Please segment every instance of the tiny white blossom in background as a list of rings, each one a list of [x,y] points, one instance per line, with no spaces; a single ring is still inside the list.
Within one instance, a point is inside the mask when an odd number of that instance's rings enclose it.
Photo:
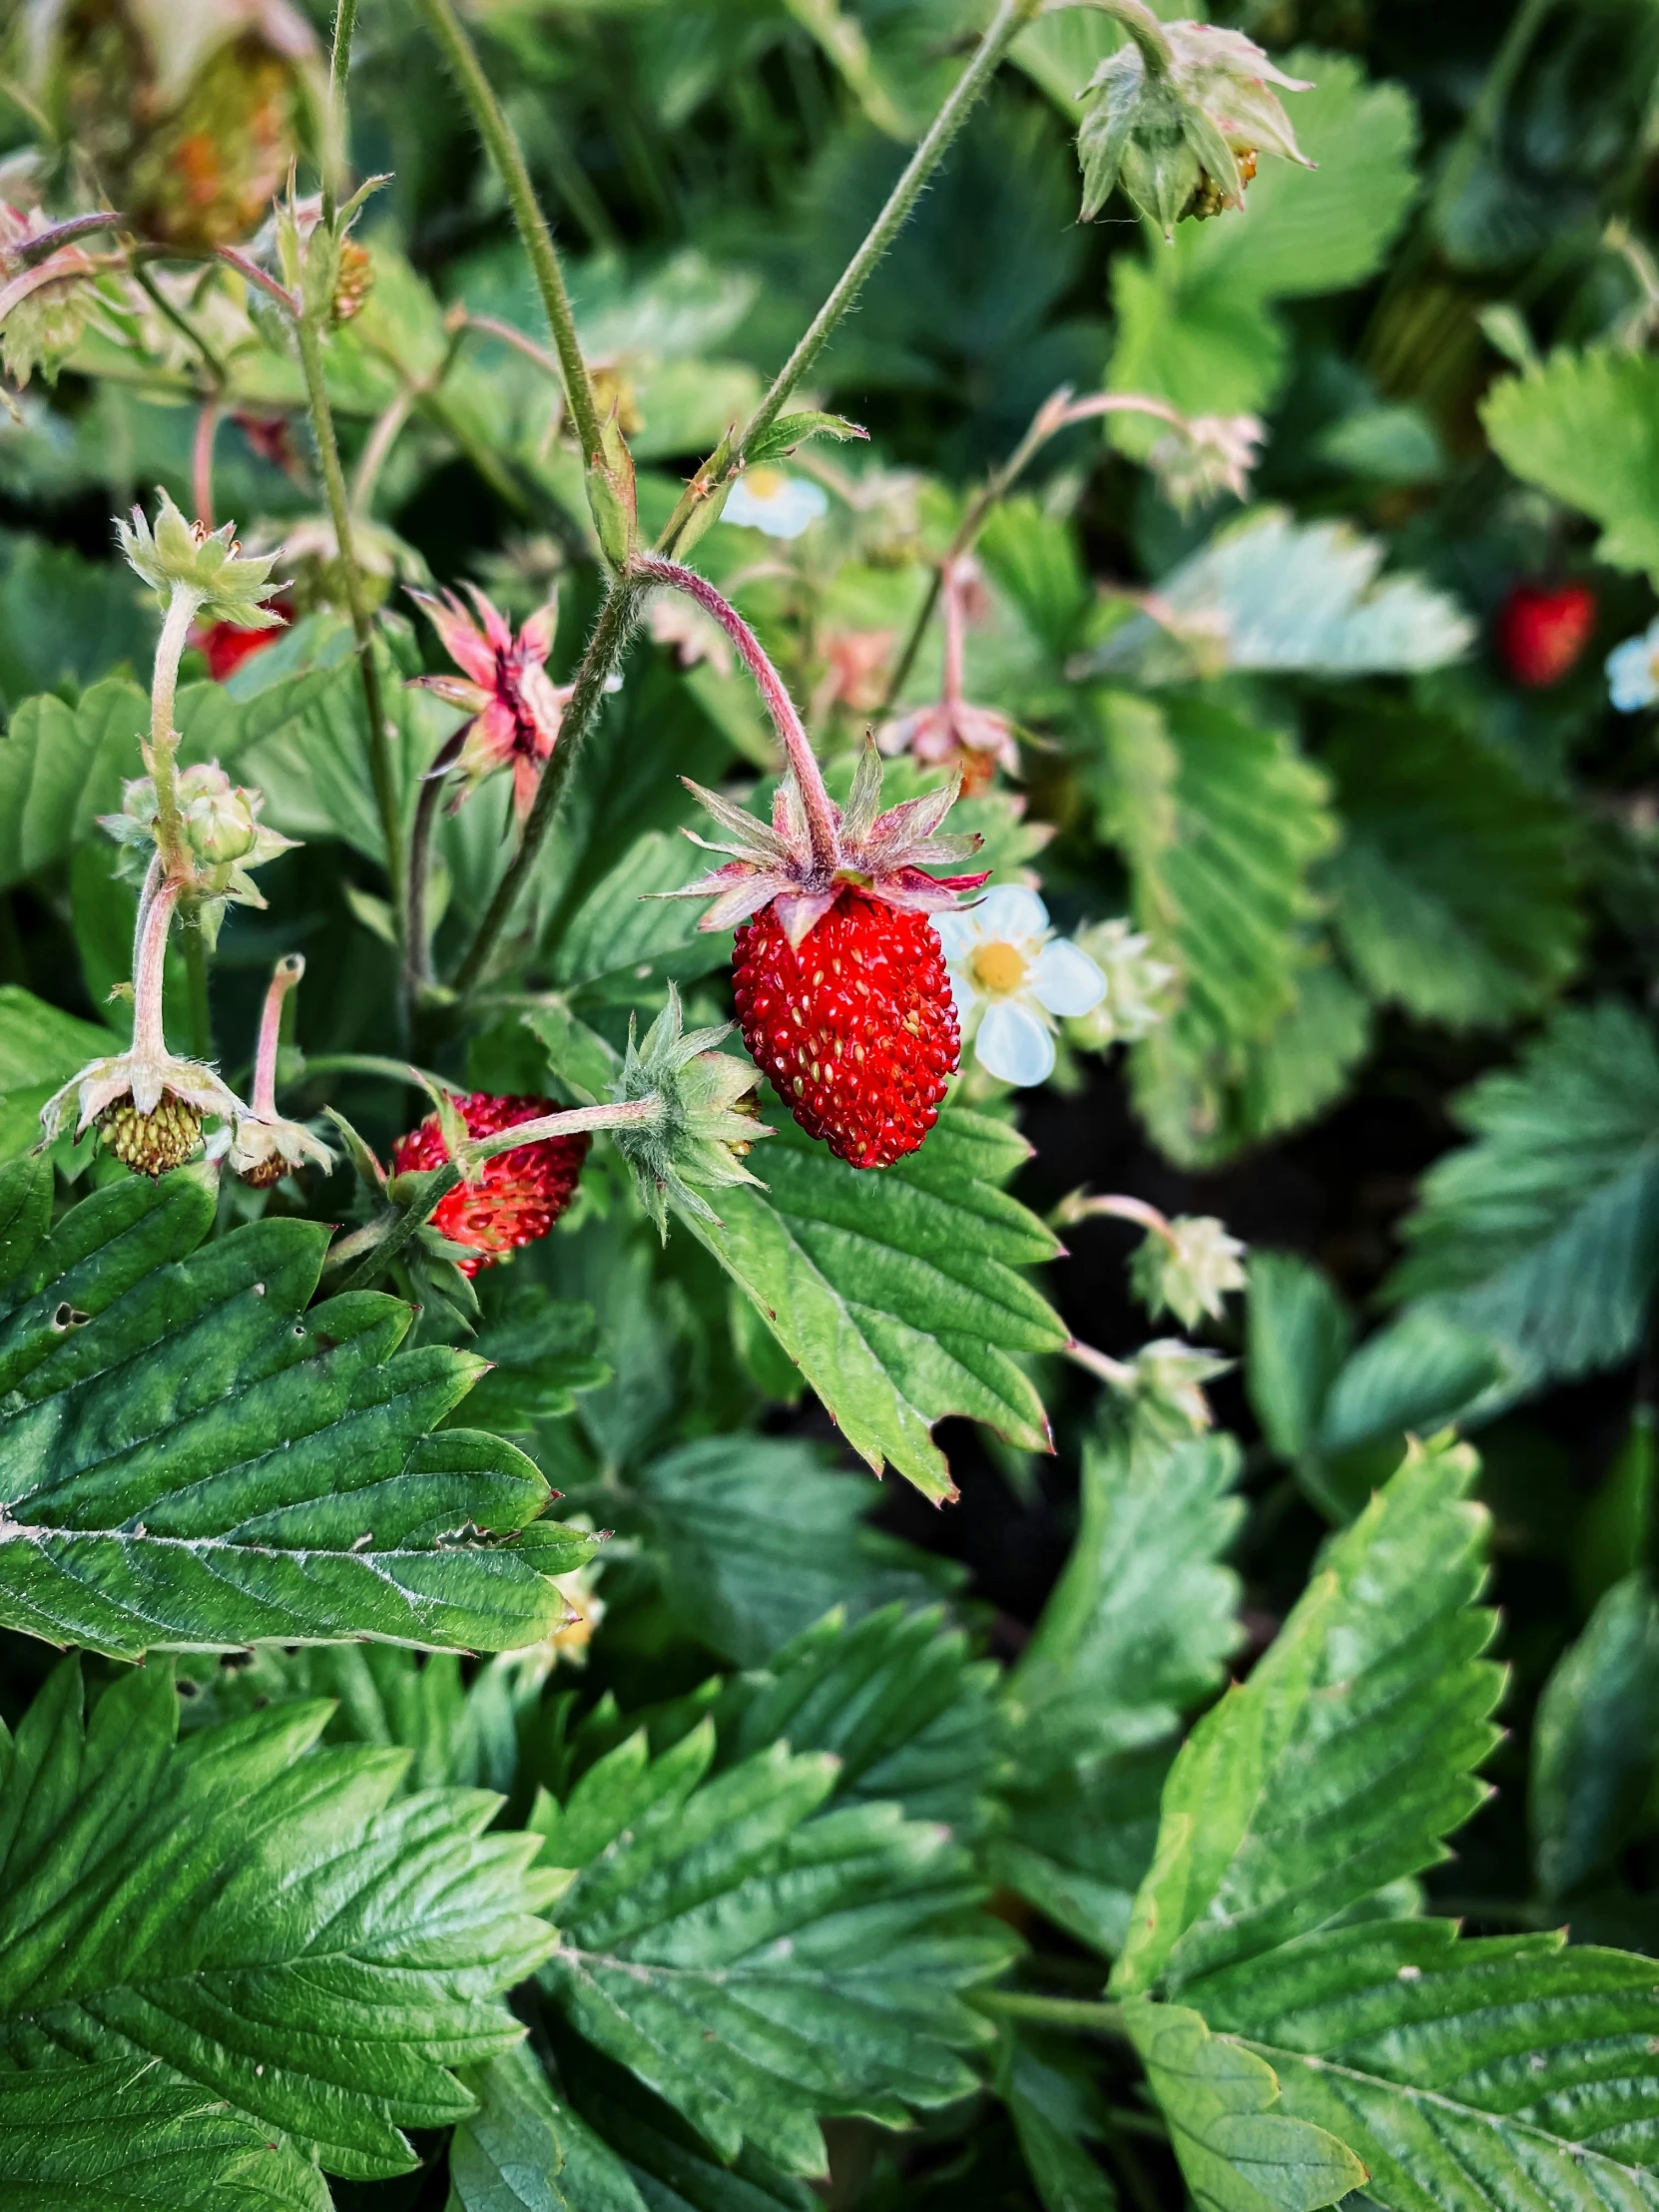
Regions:
[[[1659,702],[1659,617],[1643,633],[1622,642],[1608,655],[1605,665],[1611,703],[1621,713],[1633,713]]]
[[[801,535],[827,512],[830,501],[824,489],[812,480],[787,476],[782,470],[762,464],[739,476],[722,509],[722,520],[744,527],[755,528],[777,539],[790,540]]]
[[[1055,1065],[1055,1018],[1085,1015],[1104,997],[1108,982],[1100,967],[1073,943],[1053,934],[1042,898],[1021,884],[994,887],[977,906],[938,913],[933,919],[944,947],[955,1002],[965,1037],[971,1037],[977,1061],[994,1078],[1023,1088],[1044,1082]]]
[[[1153,1317],[1168,1309],[1189,1330],[1203,1317],[1222,1318],[1227,1294],[1245,1288],[1244,1243],[1230,1235],[1221,1221],[1211,1217],[1177,1217],[1166,1222],[1163,1231],[1150,1230],[1131,1260],[1131,1283],[1135,1294]]]
[[[1149,936],[1135,931],[1130,921],[1120,918],[1091,925],[1078,933],[1077,945],[1103,973],[1106,988],[1100,1000],[1087,1014],[1071,1024],[1067,1032],[1075,1043],[1096,1049],[1138,1041],[1152,1032],[1168,1014],[1167,997],[1178,973],[1172,965],[1151,955]]]

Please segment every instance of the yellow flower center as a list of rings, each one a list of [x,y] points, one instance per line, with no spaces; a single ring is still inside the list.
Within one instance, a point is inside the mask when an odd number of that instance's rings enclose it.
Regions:
[[[758,499],[773,499],[786,489],[789,481],[784,471],[774,466],[763,464],[749,469],[745,472],[745,480],[749,489]]]
[[[1017,991],[1023,982],[1029,963],[1017,946],[1005,940],[992,940],[979,944],[972,953],[968,963],[971,980],[980,995],[996,998],[1005,997]]]

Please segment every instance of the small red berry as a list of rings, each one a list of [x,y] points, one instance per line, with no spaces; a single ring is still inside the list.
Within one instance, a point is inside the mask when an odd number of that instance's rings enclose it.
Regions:
[[[843,892],[795,948],[770,905],[737,930],[733,986],[745,1044],[808,1135],[824,1139],[838,1157],[859,1168],[885,1167],[918,1148],[929,1130],[959,1059],[959,1025],[938,933],[924,913],[897,909],[853,889]]]
[[[441,1200],[431,1216],[432,1225],[450,1242],[471,1248],[478,1257],[457,1263],[469,1278],[517,1248],[546,1236],[572,1199],[591,1140],[583,1133],[543,1139],[498,1155],[484,1163],[478,1182],[459,1185]],[[559,1110],[556,1100],[475,1093],[453,1099],[471,1137],[485,1137]],[[394,1174],[444,1166],[449,1154],[436,1113],[396,1141],[393,1153]]]
[[[191,643],[206,656],[210,677],[217,682],[223,682],[247,660],[276,642],[281,633],[279,629],[248,629],[230,622],[222,621],[198,629],[192,634]],[[292,615],[291,602],[278,598],[270,602],[272,608],[286,620]]]
[[[1510,589],[1498,616],[1497,637],[1501,657],[1512,679],[1529,688],[1546,688],[1561,682],[1577,663],[1593,635],[1597,612],[1594,594],[1585,584],[1548,585],[1521,583]]]

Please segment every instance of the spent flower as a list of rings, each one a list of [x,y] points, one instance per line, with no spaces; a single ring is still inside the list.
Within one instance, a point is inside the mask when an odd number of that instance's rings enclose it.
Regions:
[[[162,488],[154,527],[136,505],[129,524],[117,518],[116,528],[121,550],[133,569],[155,590],[164,612],[172,607],[177,593],[187,594],[197,619],[257,631],[282,627],[283,615],[265,603],[286,587],[271,577],[279,553],[246,556],[230,521],[210,532],[202,521],[189,521]]]
[[[210,1148],[210,1154],[225,1156],[232,1171],[253,1188],[267,1188],[307,1163],[330,1169],[334,1155],[310,1130],[279,1115],[276,1102],[276,1074],[283,1003],[303,975],[305,963],[301,955],[290,954],[277,961],[267,993],[257,1046],[251,1111],[245,1112]]]
[[[1173,429],[1156,443],[1149,456],[1149,464],[1166,499],[1184,515],[1225,492],[1241,500],[1248,496],[1251,478],[1265,434],[1264,424],[1254,414],[1190,416],[1181,429]]]
[[[732,1023],[685,1032],[679,990],[670,982],[666,1005],[640,1042],[632,1024],[622,1071],[612,1096],[621,1104],[656,1099],[660,1110],[653,1119],[613,1129],[612,1138],[630,1166],[642,1204],[666,1241],[668,1203],[711,1223],[719,1218],[695,1185],[718,1188],[760,1181],[744,1163],[754,1142],[773,1133],[759,1118],[755,1066],[718,1049],[732,1033]]]
[[[1185,1329],[1193,1329],[1201,1318],[1221,1319],[1228,1294],[1245,1288],[1245,1244],[1231,1236],[1218,1218],[1177,1216],[1150,1230],[1129,1264],[1132,1291],[1154,1320],[1164,1310],[1173,1313]]]
[[[1119,10],[1130,40],[1101,63],[1080,96],[1088,103],[1078,135],[1078,155],[1084,182],[1082,221],[1092,221],[1119,184],[1130,201],[1169,235],[1182,218],[1202,219],[1241,205],[1261,151],[1310,167],[1275,89],[1306,90],[1312,87],[1279,71],[1256,43],[1237,30],[1195,22],[1160,24],[1149,9],[1136,9],[1137,21]]]
[[[1099,969],[1105,980],[1105,991],[1097,1004],[1084,1015],[1067,1019],[1067,1040],[1084,1049],[1105,1050],[1118,1043],[1136,1042],[1150,1034],[1166,1018],[1171,987],[1177,979],[1177,969],[1152,954],[1150,938],[1125,918],[1115,918],[1080,929],[1074,942]]]

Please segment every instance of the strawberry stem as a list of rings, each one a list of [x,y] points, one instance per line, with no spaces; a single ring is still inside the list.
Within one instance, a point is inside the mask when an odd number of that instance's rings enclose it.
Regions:
[[[179,879],[164,875],[140,902],[133,961],[134,1019],[133,1051],[136,1056],[162,1060],[168,1056],[164,1028],[163,998],[166,949],[175,905],[183,887]],[[158,873],[153,865],[152,878]]]
[[[305,963],[302,955],[290,954],[277,961],[264,1002],[257,1047],[252,1096],[253,1116],[263,1120],[276,1120],[276,1073],[282,1009],[286,996],[303,975]]]
[[[753,631],[713,584],[691,568],[649,553],[638,558],[633,570],[646,579],[682,591],[710,614],[736,646],[757,687],[781,741],[801,795],[815,860],[831,873],[840,862],[839,816],[830,797],[802,720],[782,680]]]

